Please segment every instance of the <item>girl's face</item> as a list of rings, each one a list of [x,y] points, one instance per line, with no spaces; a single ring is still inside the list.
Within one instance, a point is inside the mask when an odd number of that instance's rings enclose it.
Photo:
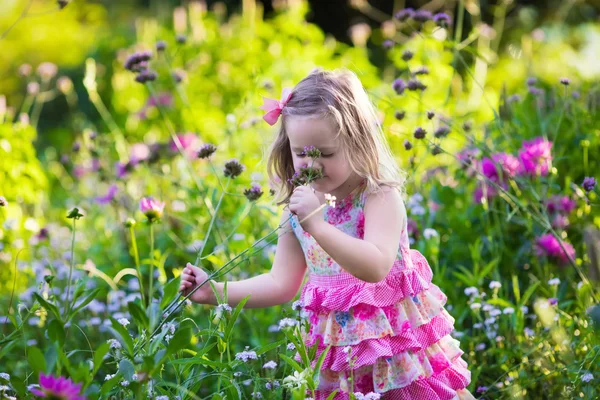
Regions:
[[[290,143],[290,149],[293,158],[294,168],[297,170],[306,164],[323,170],[324,177],[313,182],[312,187],[317,191],[323,193],[330,193],[336,196],[341,192],[345,192],[344,188],[347,183],[357,176],[351,169],[345,158],[341,141],[336,136],[336,127],[333,121],[328,118],[289,116],[286,119],[286,130]],[[322,156],[314,161],[307,156],[302,154],[305,146],[313,146],[322,152]]]

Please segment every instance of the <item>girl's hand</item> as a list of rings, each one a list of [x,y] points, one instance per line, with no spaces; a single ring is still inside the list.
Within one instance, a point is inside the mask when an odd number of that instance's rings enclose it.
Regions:
[[[290,198],[289,207],[291,212],[297,215],[299,221],[301,221],[310,215],[315,210],[321,206],[320,202],[313,190],[313,189],[308,186],[300,186],[295,188]],[[305,231],[309,232],[317,224],[323,221],[321,212],[315,212],[312,216],[301,223],[301,224]]]
[[[181,282],[179,290],[186,297],[194,288],[208,279],[208,275],[200,268],[195,266],[188,262],[181,275]],[[213,294],[210,284],[207,282],[190,296],[189,299],[194,302],[206,305]]]

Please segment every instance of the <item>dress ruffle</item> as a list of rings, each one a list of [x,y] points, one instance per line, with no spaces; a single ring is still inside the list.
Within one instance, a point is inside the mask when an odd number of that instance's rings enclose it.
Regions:
[[[452,332],[453,328],[454,318],[444,310],[428,323],[420,326],[413,330],[407,330],[396,336],[386,336],[382,338],[364,340],[355,345],[350,346],[352,350],[352,357],[358,358],[354,364],[354,369],[367,365],[375,364],[380,357],[391,357],[400,353],[410,351],[418,351],[426,348],[434,344],[445,336]],[[347,360],[347,355],[344,351],[344,347],[338,346],[332,346],[327,353],[323,362],[322,368],[326,368],[335,371],[349,370],[349,364]],[[319,345],[315,359],[316,361],[326,346]],[[314,345],[316,337],[307,339],[307,345]],[[295,358],[299,361],[299,355]]]
[[[382,307],[394,304],[406,297],[413,296],[431,286],[432,272],[425,257],[417,250],[412,249],[402,253],[402,259],[398,259],[385,279],[376,283],[365,282],[345,272],[330,276],[312,274],[303,289],[301,296],[305,309],[320,313],[330,311],[346,311],[359,304],[364,304]]]
[[[471,379],[471,374],[467,367],[467,363],[463,359],[459,357],[451,365],[443,371],[435,375],[416,380],[404,387],[387,391],[382,393],[382,399],[389,400],[472,400],[476,399],[472,395],[466,388],[469,384]],[[315,391],[315,399],[320,400],[326,400],[333,390],[324,389]],[[350,394],[338,391],[334,400],[348,400]]]
[[[406,331],[414,330],[423,325],[428,323],[436,316],[443,312],[447,297],[436,285],[432,284],[429,289],[422,291],[411,297],[407,297],[392,305],[380,307],[364,304],[360,304],[347,311],[334,311],[322,313],[307,310],[308,318],[312,328],[308,334],[308,338],[319,337],[323,345],[344,346],[356,344],[364,340],[382,338],[389,335],[406,337]],[[447,313],[446,318],[451,319]]]

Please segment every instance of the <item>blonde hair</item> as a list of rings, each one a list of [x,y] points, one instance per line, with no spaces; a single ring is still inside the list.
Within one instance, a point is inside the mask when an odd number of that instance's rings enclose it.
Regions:
[[[366,92],[357,76],[352,72],[346,69],[326,71],[319,68],[314,70],[296,85],[289,101],[283,109],[281,125],[271,146],[267,164],[269,178],[275,185],[278,204],[288,201],[295,187],[287,181],[295,173],[289,140],[286,131],[286,116],[304,116],[330,118],[335,122],[346,159],[354,172],[365,180],[364,190],[371,193],[380,191],[383,186],[396,187],[402,194],[406,174],[399,169],[380,126],[375,110]]]

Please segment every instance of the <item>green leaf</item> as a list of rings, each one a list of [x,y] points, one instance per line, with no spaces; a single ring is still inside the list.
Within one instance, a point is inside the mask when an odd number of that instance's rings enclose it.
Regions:
[[[526,304],[529,299],[533,294],[541,282],[537,281],[530,286],[528,288],[525,292],[521,300],[520,304],[521,306]]]
[[[167,356],[174,354],[178,351],[184,348],[190,344],[191,336],[191,323],[182,323],[176,331],[172,339],[171,338],[167,347]]]
[[[331,345],[328,345],[322,352],[319,357],[314,367],[313,380],[314,381],[316,386],[318,386],[321,368],[325,358],[331,347]]]
[[[101,292],[105,289],[99,288],[92,290],[77,306],[77,307],[72,310],[67,318],[67,321],[71,320],[73,316],[74,316],[94,299],[99,297],[100,292]],[[74,303],[76,302],[75,298]]]
[[[178,289],[180,281],[180,278],[175,278],[170,281],[164,286],[164,294],[160,304],[160,308],[163,309],[175,298],[178,293]]]
[[[38,347],[28,347],[28,360],[29,364],[36,373],[42,372],[46,373],[46,361],[42,352]]]
[[[110,350],[110,346],[109,343],[104,343],[98,347],[95,352],[93,362],[94,362],[93,371],[92,375],[95,375],[98,370],[103,363],[104,359],[104,357],[108,352]]]
[[[336,396],[339,389],[335,389],[327,398],[326,400],[334,400],[335,396]]]
[[[122,359],[119,363],[119,372],[123,377],[124,380],[131,381],[132,379],[133,374],[135,373],[135,369],[132,363],[127,359]]]
[[[301,373],[304,369],[300,366],[300,364],[290,357],[284,354],[280,354],[279,357],[286,361],[287,363],[297,371]]]
[[[240,301],[233,311],[231,317],[228,322],[227,326],[225,330],[225,341],[229,342],[234,325],[236,321],[244,306],[250,297],[250,295],[248,295]]]
[[[260,355],[269,351],[285,344],[287,340],[281,340],[258,348],[256,351],[256,355]]]
[[[101,392],[104,395],[108,394],[122,378],[119,374],[116,374],[115,377],[114,377],[107,381],[102,385]]]
[[[55,318],[62,322],[62,319],[59,310],[55,305],[50,303],[36,292],[34,292],[34,296],[36,299],[40,304],[41,305],[55,316]]]
[[[128,302],[128,308],[135,322],[138,326],[147,330],[149,329],[149,318],[140,306],[135,302]]]
[[[114,318],[110,317],[112,325],[109,329],[120,339],[120,341],[124,348],[129,354],[129,355],[133,354],[133,350],[134,346],[133,344],[133,340],[127,329],[117,322]]]
[[[64,347],[65,337],[65,333],[64,326],[60,322],[55,319],[53,319],[49,324],[47,330],[48,336],[53,342],[57,343],[60,347]]]

